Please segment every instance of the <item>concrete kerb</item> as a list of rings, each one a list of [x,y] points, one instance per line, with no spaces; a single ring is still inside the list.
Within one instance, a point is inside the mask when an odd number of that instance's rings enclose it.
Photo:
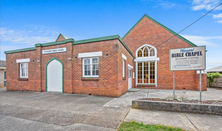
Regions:
[[[221,105],[205,104],[188,103],[170,102],[157,101],[143,100],[133,100],[132,103],[132,108],[135,109],[155,110],[162,111],[180,112],[191,113],[205,114],[214,115],[221,115],[222,117],[222,107]]]

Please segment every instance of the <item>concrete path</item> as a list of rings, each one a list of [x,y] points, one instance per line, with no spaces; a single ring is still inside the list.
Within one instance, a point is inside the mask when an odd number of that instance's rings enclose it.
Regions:
[[[202,94],[202,100],[222,100],[222,90],[220,90],[212,88],[208,88],[207,91],[203,91]],[[149,89],[148,92],[148,98],[164,98],[173,96],[173,90],[163,90],[153,89]],[[187,98],[191,100],[192,99],[199,100],[200,98],[200,92],[198,91],[182,90],[176,90],[175,93],[178,98],[183,97]]]
[[[187,113],[168,112],[160,111],[141,110],[135,109],[131,109],[124,121],[135,121],[142,122],[145,124],[158,124],[170,126],[179,127],[188,130],[194,130],[213,131],[222,131],[222,116],[210,115],[195,114]]]

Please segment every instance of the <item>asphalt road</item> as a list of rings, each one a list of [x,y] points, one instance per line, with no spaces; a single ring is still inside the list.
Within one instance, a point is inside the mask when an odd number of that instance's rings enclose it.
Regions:
[[[49,93],[45,92],[13,91],[5,91],[5,89],[0,89],[0,131],[30,131],[51,130],[55,131],[64,130],[71,130],[108,131],[112,131],[116,130],[118,126],[123,120],[130,109],[131,101],[132,99],[140,97],[145,97],[145,93],[138,93],[128,93],[118,98],[105,97],[73,94]]]
[[[198,130],[222,130],[222,116],[210,115],[190,114],[170,112],[164,112],[144,110],[140,110],[130,109],[132,100],[146,97],[153,98],[165,98],[172,94],[172,90],[141,89],[139,92],[128,92],[120,97],[118,98],[105,97],[84,95],[41,92],[17,91],[5,91],[5,88],[0,88],[0,131],[40,131],[44,130],[51,131],[49,130],[58,131],[69,131],[73,130],[82,131],[115,131],[120,123],[123,121],[136,121],[143,122],[146,124],[164,124],[176,127],[181,127],[185,129]],[[222,99],[222,90],[209,89],[209,90],[203,93],[203,100],[215,100]],[[199,99],[199,91],[178,91],[177,89],[176,93],[178,97],[186,97],[190,99]]]

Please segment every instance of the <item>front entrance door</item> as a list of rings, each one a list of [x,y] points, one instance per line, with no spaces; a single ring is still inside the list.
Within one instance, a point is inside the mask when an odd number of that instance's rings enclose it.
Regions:
[[[62,68],[63,68],[61,63],[57,60],[55,59],[53,60],[48,64],[46,68],[47,68],[47,89],[48,87],[47,91],[63,92],[62,91],[62,80],[63,82],[62,73]]]
[[[128,89],[132,88],[132,69],[128,68]]]

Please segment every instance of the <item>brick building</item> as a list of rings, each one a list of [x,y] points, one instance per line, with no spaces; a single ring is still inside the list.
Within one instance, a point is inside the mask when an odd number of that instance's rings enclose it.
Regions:
[[[163,25],[146,15],[144,15],[126,34],[122,39],[118,35],[82,40],[76,41],[73,39],[68,38],[61,34],[58,37],[55,42],[39,44],[35,44],[35,47],[9,51],[6,51],[7,83],[7,90],[24,90],[41,92],[42,91],[55,91],[65,93],[90,94],[94,95],[111,96],[117,97],[128,91],[131,88],[144,88],[167,89],[172,89],[173,85],[173,73],[169,68],[169,50],[171,49],[189,47],[193,47],[197,46]],[[194,71],[175,71],[176,79],[176,89],[199,90],[199,75]],[[207,79],[206,74],[202,74],[202,89],[206,90]],[[174,35],[177,36],[167,41],[165,41]]]

